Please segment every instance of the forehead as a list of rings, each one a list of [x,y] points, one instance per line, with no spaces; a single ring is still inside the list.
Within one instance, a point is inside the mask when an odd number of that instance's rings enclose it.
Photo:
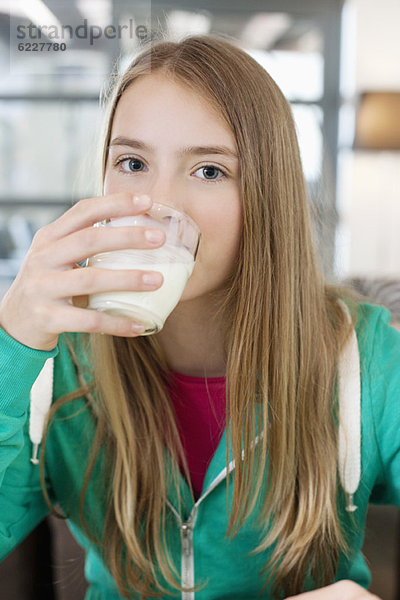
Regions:
[[[212,135],[221,141],[230,142],[235,146],[235,138],[232,130],[219,109],[207,96],[196,91],[166,74],[156,73],[140,76],[124,91],[117,105],[113,120],[113,135],[127,134],[127,129],[134,129],[136,135],[138,129],[149,130],[153,133],[169,131],[174,137],[202,131],[205,137]]]

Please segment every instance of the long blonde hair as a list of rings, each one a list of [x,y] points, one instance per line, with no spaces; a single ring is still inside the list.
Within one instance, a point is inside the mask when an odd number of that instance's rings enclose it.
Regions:
[[[335,383],[338,355],[348,333],[348,326],[336,299],[341,292],[325,284],[314,256],[306,190],[290,106],[268,73],[238,46],[217,36],[191,36],[179,42],[157,41],[142,51],[119,78],[109,99],[103,149],[103,178],[105,170],[112,122],[120,96],[138,78],[159,70],[212,102],[235,135],[240,161],[240,195],[243,206],[243,229],[236,269],[216,310],[224,327],[224,346],[226,362],[226,408],[233,454],[236,463],[228,535],[235,535],[257,505],[261,506],[257,522],[263,533],[262,543],[253,551],[261,552],[273,545],[272,557],[265,567],[265,574],[272,573],[275,598],[301,592],[308,574],[318,586],[334,580],[339,553],[346,546],[337,515],[338,481]],[[168,513],[167,492],[170,485],[178,485],[178,460],[185,462],[166,385],[169,369],[156,336],[132,339],[92,335],[92,346],[96,394],[93,409],[97,432],[81,498],[82,518],[86,490],[99,449],[107,442],[111,483],[103,543],[107,563],[122,596],[127,597],[133,589],[148,597],[167,592],[161,580],[180,591],[179,575],[169,553],[165,533]],[[173,458],[167,469],[166,447]],[[259,443],[251,444],[258,430]]]

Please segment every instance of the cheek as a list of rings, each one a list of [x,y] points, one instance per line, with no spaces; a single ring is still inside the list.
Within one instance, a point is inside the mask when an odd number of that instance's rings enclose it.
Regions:
[[[231,263],[235,261],[238,253],[242,231],[242,209],[240,200],[238,198],[237,202],[231,202],[225,205],[225,209],[213,215],[212,219],[204,220],[203,225],[198,223],[203,234],[200,248],[199,257],[203,258],[211,268],[219,269],[219,266],[229,267]]]
[[[221,242],[226,248],[227,255],[232,256],[236,256],[239,245],[242,232],[243,214],[242,205],[240,200],[238,197],[234,202],[229,204],[229,206],[220,217],[217,223],[216,234],[221,237]]]
[[[110,159],[109,160],[106,167],[103,185],[103,193],[104,195],[121,192],[129,192],[136,191],[137,185],[133,189],[132,178],[128,175],[124,175],[119,172],[115,169],[112,166]]]
[[[108,194],[115,193],[120,191],[124,191],[123,181],[117,181],[117,179],[110,168],[107,167],[105,174],[103,186],[103,194],[107,195]]]

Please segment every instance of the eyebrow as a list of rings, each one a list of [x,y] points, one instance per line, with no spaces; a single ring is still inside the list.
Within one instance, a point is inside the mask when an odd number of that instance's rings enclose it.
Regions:
[[[177,154],[181,156],[190,155],[204,155],[213,154],[227,156],[225,157],[236,159],[238,158],[237,154],[228,147],[218,145],[216,146],[190,146],[182,148],[177,151]],[[118,136],[111,141],[108,147],[109,148],[113,146],[126,146],[150,152],[154,152],[154,148],[139,140],[129,138],[122,136]]]

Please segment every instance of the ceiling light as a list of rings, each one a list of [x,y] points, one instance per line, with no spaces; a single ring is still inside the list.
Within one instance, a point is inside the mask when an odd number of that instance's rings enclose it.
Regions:
[[[211,27],[211,22],[209,16],[203,13],[199,13],[177,10],[172,10],[167,17],[168,29],[170,37],[177,40],[186,35],[200,34],[207,34]]]
[[[240,37],[244,44],[256,49],[267,49],[272,48],[274,44],[290,26],[292,22],[291,17],[285,13],[259,13],[249,19],[243,29]]]
[[[105,28],[106,26],[111,24],[112,16],[111,5],[110,0],[77,0],[76,5],[83,17],[87,19],[89,23]]]
[[[22,0],[13,0],[10,14],[13,15],[17,14],[20,16],[26,16],[33,23],[39,27],[44,26],[48,27],[51,26],[55,26],[60,31],[62,26],[60,22],[45,4],[42,0],[29,0],[29,2]]]

